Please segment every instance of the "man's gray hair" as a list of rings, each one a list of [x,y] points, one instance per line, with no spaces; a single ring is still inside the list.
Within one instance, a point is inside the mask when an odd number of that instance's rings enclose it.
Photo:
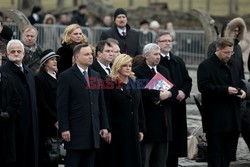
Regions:
[[[20,44],[20,45],[22,49],[22,51],[24,51],[24,47],[23,43],[19,40],[15,39],[13,39],[9,41],[6,48],[7,50],[7,52],[9,52],[11,45],[16,44]]]
[[[155,43],[158,43],[159,38],[164,35],[170,35],[171,37],[172,38],[173,38],[170,33],[169,31],[162,31],[158,33],[155,39]]]
[[[150,53],[152,49],[155,49],[160,50],[160,48],[157,44],[153,43],[148,43],[150,44],[145,45],[143,49],[143,55],[148,54]]]

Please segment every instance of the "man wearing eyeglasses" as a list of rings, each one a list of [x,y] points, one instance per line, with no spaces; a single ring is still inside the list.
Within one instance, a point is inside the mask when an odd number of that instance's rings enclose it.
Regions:
[[[198,88],[201,93],[202,97],[202,108],[203,112],[202,117],[203,129],[206,134],[208,145],[208,166],[215,167],[229,167],[231,159],[234,152],[234,148],[235,138],[238,134],[241,129],[240,116],[240,106],[241,102],[246,96],[245,87],[243,82],[239,64],[232,58],[234,47],[234,43],[231,38],[221,37],[216,42],[216,52],[210,57],[201,63],[198,68],[197,75],[198,84]]]
[[[171,167],[178,167],[178,157],[187,157],[187,131],[186,108],[186,98],[189,97],[192,85],[192,80],[188,73],[184,62],[181,58],[176,56],[171,52],[173,44],[172,38],[169,32],[160,32],[156,37],[156,43],[160,46],[161,56],[160,64],[168,69],[170,73],[172,79],[175,85],[178,89],[178,94],[176,98],[172,102],[172,117],[173,141],[169,142],[167,162],[166,166]]]

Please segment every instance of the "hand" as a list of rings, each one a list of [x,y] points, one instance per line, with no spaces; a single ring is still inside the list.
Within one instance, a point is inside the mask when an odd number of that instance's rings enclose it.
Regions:
[[[165,90],[161,90],[160,93],[160,100],[162,101],[167,99],[171,97],[172,95],[173,94],[169,91]]]
[[[234,95],[238,93],[238,90],[234,87],[229,86],[228,89],[228,94],[230,95]]]
[[[106,136],[105,143],[106,141],[109,145],[111,142],[112,136],[110,132],[109,131],[107,138]]]
[[[59,129],[59,126],[58,121],[53,125],[58,129]]]
[[[239,97],[241,99],[245,99],[246,97],[246,92],[245,91],[241,89],[240,92],[242,93],[236,96]]]
[[[108,130],[106,129],[101,129],[99,133],[102,139],[103,138],[105,141],[107,137],[108,139]]]
[[[143,140],[144,136],[145,135],[141,132],[139,132],[139,142],[141,142]]]
[[[180,103],[184,98],[185,100],[185,94],[182,90],[178,90],[178,94],[176,98],[176,101],[177,99]]]
[[[65,142],[70,142],[71,138],[70,131],[65,131],[61,133],[63,140],[67,141]]]
[[[0,115],[0,121],[3,122],[8,121],[10,117],[8,112],[1,112]]]
[[[160,101],[155,101],[153,102],[157,105],[162,101],[158,100]]]

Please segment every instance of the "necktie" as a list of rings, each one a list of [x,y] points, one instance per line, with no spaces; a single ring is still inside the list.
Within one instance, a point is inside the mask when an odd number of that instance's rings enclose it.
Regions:
[[[84,70],[83,73],[85,80],[88,81],[88,75],[87,71]]]
[[[19,66],[20,71],[23,72],[24,72],[24,70],[22,66]]]
[[[108,72],[109,75],[110,73],[110,68],[107,67],[106,69]]]
[[[122,31],[122,36],[125,37],[126,36],[126,32],[124,31]]]
[[[151,68],[152,73],[155,75],[156,73],[154,68]]]

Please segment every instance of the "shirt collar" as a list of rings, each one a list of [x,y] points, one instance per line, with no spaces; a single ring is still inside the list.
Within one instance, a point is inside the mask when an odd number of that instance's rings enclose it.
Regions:
[[[118,27],[117,27],[119,34],[123,35],[122,32],[125,32],[126,35],[126,27],[125,27],[122,29]]]
[[[109,73],[107,69],[108,67],[111,71],[111,69],[110,65],[106,66],[103,64],[98,60],[97,60],[101,67],[105,70],[107,74],[109,74]],[[107,73],[107,72],[108,72],[108,73]]]
[[[77,66],[81,72],[82,73],[85,71],[88,73],[88,69],[87,67],[84,71],[84,69],[77,65]]]
[[[151,70],[153,67],[156,73],[159,72],[157,70],[157,66],[153,66],[155,67],[149,65],[148,66]]]

